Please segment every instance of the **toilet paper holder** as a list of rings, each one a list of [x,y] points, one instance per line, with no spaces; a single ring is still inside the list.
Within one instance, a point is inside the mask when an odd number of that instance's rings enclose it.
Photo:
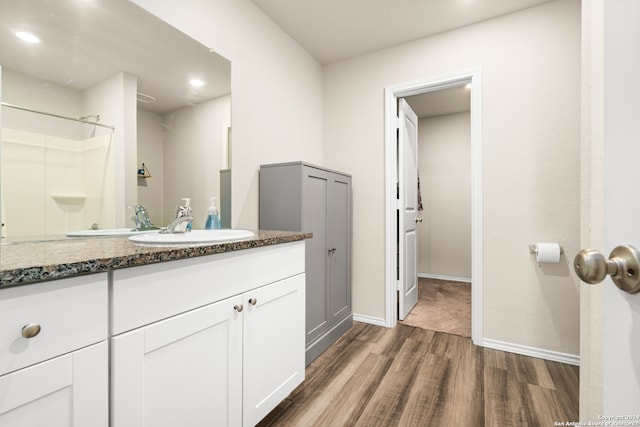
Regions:
[[[536,244],[529,244],[529,252],[532,254],[536,254],[537,250],[536,249]],[[564,250],[562,246],[560,246],[560,253],[561,255],[564,254]]]

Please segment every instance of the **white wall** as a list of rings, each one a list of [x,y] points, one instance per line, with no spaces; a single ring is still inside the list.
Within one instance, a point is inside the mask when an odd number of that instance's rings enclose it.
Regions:
[[[204,227],[211,196],[216,196],[219,204],[220,198],[220,170],[225,168],[226,162],[222,155],[227,129],[230,124],[230,96],[225,96],[167,114],[163,117],[164,195],[164,226],[169,221],[182,197],[190,197],[194,215],[193,228],[198,229]]]
[[[99,223],[100,228],[121,227],[127,227],[133,224],[130,219],[131,211],[127,206],[137,202],[136,168],[136,151],[137,131],[136,126],[137,102],[136,98],[137,90],[137,78],[125,72],[121,72],[84,91],[83,115],[92,114],[100,114],[100,122],[114,126],[113,143],[113,156],[115,169],[109,169],[112,175],[105,180],[113,188],[105,188],[106,194],[113,194],[113,198],[107,198],[105,204],[114,214],[113,223],[104,225]]]
[[[56,84],[29,76],[4,67],[2,69],[2,78],[3,86],[2,101],[8,103],[46,112],[53,112],[61,115],[73,117],[78,117],[82,115],[83,97],[82,91],[76,90],[66,86]]]
[[[539,269],[528,251],[528,244],[538,241],[558,241],[569,254],[578,250],[579,218],[579,143],[580,3],[576,0],[559,0],[531,9],[324,67],[324,91],[321,66],[248,0],[230,1],[191,0],[188,5],[146,0],[134,1],[232,61],[232,117],[234,133],[233,174],[233,226],[257,228],[258,179],[257,170],[261,163],[296,160],[318,163],[353,174],[354,188],[353,300],[355,313],[380,319],[384,318],[384,167],[383,90],[386,86],[477,66],[483,67],[484,214],[484,337],[573,354],[578,354],[578,284],[569,275],[569,260],[565,256],[560,267]]]
[[[111,218],[98,224],[100,228],[118,228],[131,226],[131,211],[126,205],[135,204],[137,199],[136,174],[136,142],[137,138],[136,119],[136,108],[137,78],[129,73],[121,72],[84,91],[83,96],[83,115],[100,114],[100,123],[114,126],[112,142],[112,151],[109,155],[115,166],[106,169],[105,185],[103,199],[104,218]]]
[[[168,222],[163,213],[164,199],[164,173],[163,136],[162,117],[155,113],[138,108],[137,115],[137,164],[139,168],[144,161],[151,173],[151,178],[137,178],[138,190],[138,203],[146,208],[150,218],[155,225],[160,226],[166,226]]]
[[[470,116],[467,112],[419,119],[418,126],[418,165],[423,206],[424,210],[418,215],[424,219],[418,228],[418,271],[420,275],[439,276],[471,280],[471,185]]]
[[[29,76],[4,67],[2,73],[3,102],[43,112],[48,112],[70,117],[80,117],[83,113],[83,92]],[[57,118],[14,109],[2,106],[3,114],[2,126],[65,138],[78,139],[82,138],[82,125],[74,122]]]
[[[560,265],[539,269],[527,248],[531,242],[558,241],[568,254],[576,253],[579,245],[580,33],[580,2],[576,0],[558,0],[513,14],[327,66],[324,71],[324,165],[353,174],[354,193],[353,300],[354,313],[383,320],[385,311],[384,166],[383,89],[390,85],[417,80],[478,66],[482,68],[483,166],[483,230],[484,338],[577,355],[579,343],[579,300],[577,280],[569,275],[571,259],[563,257]]]
[[[231,61],[233,150],[232,157],[233,227],[258,228],[258,172],[260,164],[301,160],[322,165],[322,118],[322,71],[320,65],[249,0],[193,0],[178,2],[160,2],[153,0],[133,0],[138,4],[217,52]]]

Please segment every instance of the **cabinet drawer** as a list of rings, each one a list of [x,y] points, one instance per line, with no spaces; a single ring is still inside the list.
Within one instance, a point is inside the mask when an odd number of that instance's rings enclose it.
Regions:
[[[117,270],[113,272],[112,307],[112,334],[116,335],[211,303],[305,272],[304,240],[284,244],[206,256]]]
[[[5,289],[0,290],[0,375],[49,359],[106,339],[108,332],[108,318],[107,273],[91,275]],[[40,333],[30,338],[23,337],[23,327],[30,324],[40,325]]]

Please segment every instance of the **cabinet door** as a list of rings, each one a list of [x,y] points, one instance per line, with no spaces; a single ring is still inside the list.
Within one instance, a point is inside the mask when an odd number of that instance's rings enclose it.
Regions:
[[[63,426],[85,427],[84,426],[108,427],[108,347],[106,341],[29,367],[0,377],[0,425],[4,427]]]
[[[305,295],[305,274],[300,274],[249,292],[244,295],[244,365],[243,388],[244,399],[243,406],[243,426],[254,426],[304,380],[305,358],[305,319],[304,315]]]
[[[113,426],[147,426],[151,427],[200,426],[237,426],[241,424],[242,402],[242,313],[233,308],[242,302],[242,298],[238,296],[187,312],[136,330],[112,338],[112,414]]]
[[[328,210],[329,222],[329,276],[330,298],[329,303],[330,311],[329,320],[332,325],[351,313],[350,259],[351,223],[351,194],[350,181],[342,175],[333,174],[330,179],[329,206]]]
[[[329,183],[328,172],[312,168],[304,167],[304,230],[313,233],[313,238],[306,240],[306,258],[305,270],[307,279],[306,288],[307,299],[306,304],[306,344],[312,343],[330,328],[330,314],[328,280],[328,222]]]

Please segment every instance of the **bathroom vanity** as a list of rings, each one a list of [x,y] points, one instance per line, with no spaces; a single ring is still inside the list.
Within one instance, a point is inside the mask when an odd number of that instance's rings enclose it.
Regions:
[[[186,425],[253,426],[291,392],[304,378],[305,356],[305,243],[308,234],[287,232],[259,232],[252,238],[237,242],[184,247],[154,247],[134,245],[124,237],[113,237],[0,245],[0,426],[46,425],[77,426],[165,426]]]

